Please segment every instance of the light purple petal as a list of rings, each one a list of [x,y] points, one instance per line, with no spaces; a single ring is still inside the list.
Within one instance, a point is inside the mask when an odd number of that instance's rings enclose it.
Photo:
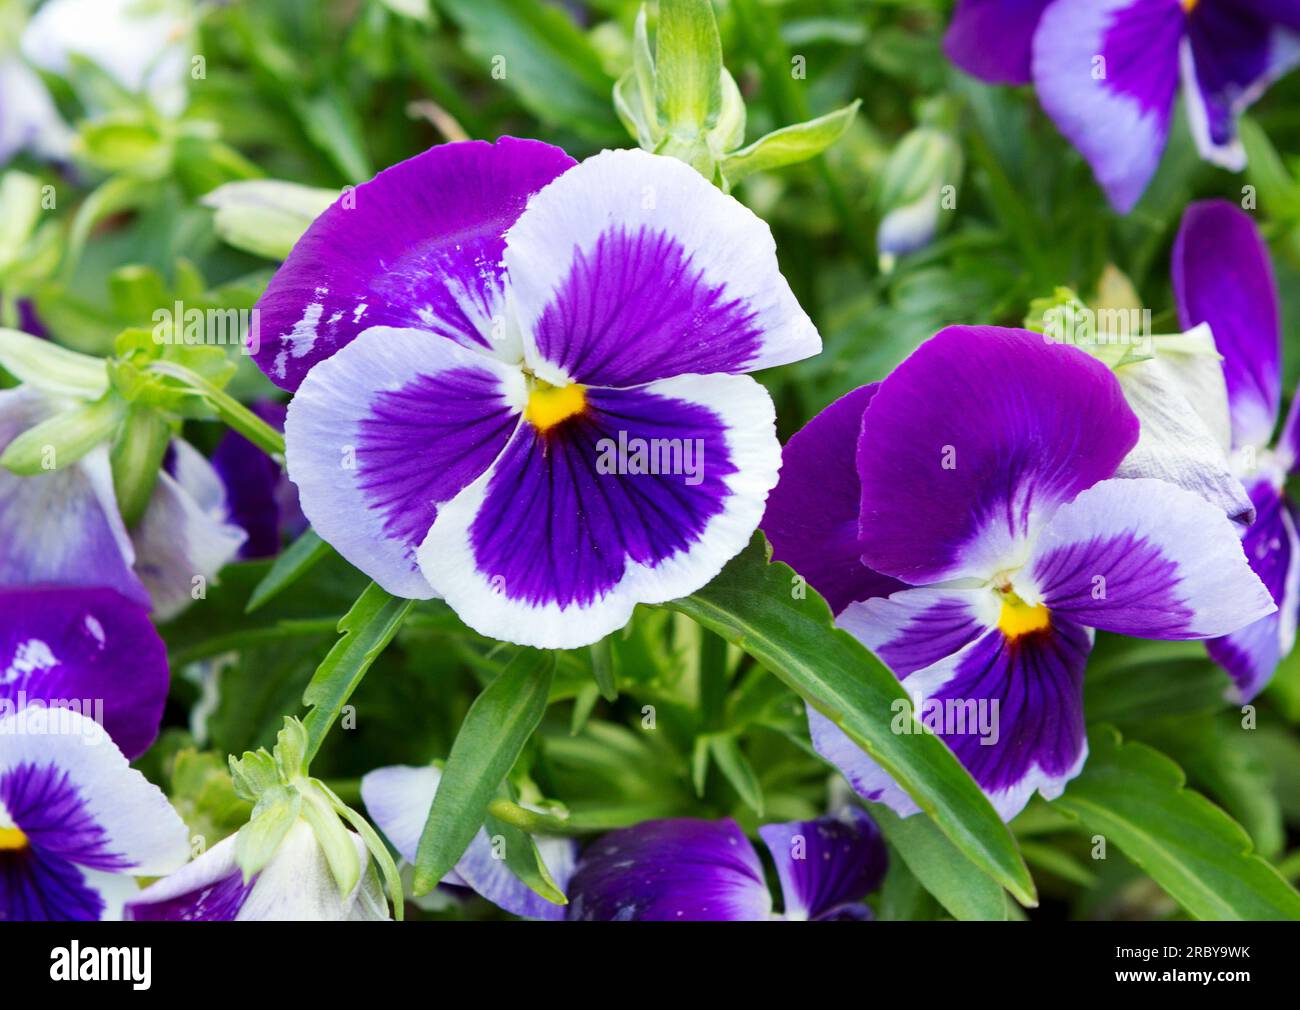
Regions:
[[[1224,637],[1207,642],[1208,653],[1233,677],[1234,697],[1242,703],[1250,702],[1268,683],[1281,660],[1295,645],[1297,610],[1300,605],[1300,543],[1288,503],[1272,480],[1258,480],[1250,488],[1258,513],[1257,521],[1243,534],[1242,545],[1251,568],[1265,585],[1279,610]]]
[[[292,537],[305,523],[298,504],[296,491],[288,481],[279,464],[262,449],[232,429],[223,436],[213,453],[211,463],[220,477],[225,490],[229,517],[245,531],[247,538],[240,552],[240,557],[250,559],[272,557],[280,552],[282,534],[288,532]],[[285,405],[266,400],[252,404],[251,410],[278,431],[282,431],[287,411]]]
[[[763,825],[757,830],[774,859],[784,898],[784,914],[787,919],[819,919],[841,913],[843,906],[858,902],[882,883],[889,856],[878,827],[866,812],[855,806],[847,806],[837,814],[807,821]]]
[[[107,446],[99,446],[70,466],[37,476],[19,477],[0,467],[0,575],[0,586],[20,586],[40,584],[97,585],[113,588],[135,601],[148,606],[149,595],[132,567],[136,555],[119,513],[112,480]],[[51,415],[54,409],[49,399],[31,389],[0,390],[0,451],[15,437]]]
[[[548,382],[627,386],[688,373],[743,372],[791,362],[819,352],[821,340],[779,270],[769,225],[682,162],[638,151],[606,151],[583,162],[538,194],[506,236],[505,260],[523,333],[526,361]]]
[[[861,561],[862,548],[858,531],[861,492],[855,464],[863,413],[879,385],[875,383],[857,389],[829,405],[790,439],[783,450],[780,481],[770,494],[761,526],[773,547],[773,560],[786,563],[807,580],[837,614],[852,601],[890,595],[906,585],[868,569]]]
[[[1277,289],[1268,252],[1251,217],[1228,201],[1214,200],[1193,204],[1185,213],[1173,251],[1173,283],[1184,328],[1206,322],[1211,327],[1227,381],[1235,446],[1266,446],[1277,420],[1281,391],[1281,337]]]
[[[991,327],[951,327],[925,343],[884,380],[865,414],[857,461],[862,486],[861,527],[864,563],[873,569],[915,584],[969,576],[987,579],[1022,560],[1029,538],[1058,505],[1112,474],[1137,441],[1139,426],[1112,372],[1099,361],[1073,347],[1050,343],[1039,333]]]
[[[31,702],[67,706],[99,721],[127,757],[133,759],[143,753],[157,736],[169,683],[166,649],[143,608],[109,589],[36,587],[29,589],[0,589],[0,698],[18,707]]]
[[[345,194],[312,224],[273,279],[259,302],[261,346],[253,357],[266,374],[280,387],[294,391],[312,366],[327,358],[370,326],[427,330],[430,340],[445,338],[487,351],[502,346],[505,282],[502,266],[502,238],[533,194],[574,164],[561,149],[535,141],[502,137],[495,145],[479,141],[445,144],[392,167]]]
[[[1032,41],[1042,15],[1051,0],[959,0],[944,40],[944,49],[950,59],[969,74],[992,83],[1027,84],[1031,79]]]
[[[857,794],[867,800],[886,804],[900,816],[905,817],[919,812],[920,808],[908,793],[904,790],[837,725],[810,705],[805,705],[811,742],[819,755],[838,770]]]
[[[738,825],[730,819],[718,820],[671,819],[649,821],[605,835],[583,851],[570,885],[570,919],[606,921],[756,921],[770,918],[772,902],[758,855]]]
[[[373,328],[315,369],[302,385],[290,406],[286,427],[288,472],[300,491],[302,508],[317,532],[346,558],[390,592],[408,598],[430,598],[434,593],[416,563],[416,552],[443,506],[492,465],[515,429],[526,394],[522,375],[492,358],[414,330]]]
[[[1092,628],[1152,639],[1208,638],[1237,630],[1276,610],[1268,591],[1247,563],[1235,526],[1219,510],[1192,493],[1162,481],[1147,478],[1105,481],[1081,493],[1073,502],[1060,508],[1035,543],[1033,557],[1016,585],[1028,601],[1044,603],[1052,613]]]
[[[626,624],[636,603],[658,603],[689,594],[708,582],[747,544],[760,519],[767,494],[776,482],[781,450],[774,431],[774,410],[768,393],[750,376],[687,375],[628,390],[588,388],[584,410],[546,431],[524,423],[494,466],[442,509],[417,555],[424,575],[467,625],[487,636],[542,648],[570,648],[592,643]]]
[[[918,588],[897,592],[888,598],[878,598],[850,604],[839,616],[836,623],[860,640],[901,678],[956,653],[980,637],[996,624],[999,614],[997,599],[987,586],[973,589]]]
[[[1034,40],[1033,75],[1041,105],[1088,162],[1114,208],[1124,215],[1134,208],[1159,164],[1166,142],[1179,81],[1179,55],[1186,19],[1180,0],[1055,0],[1046,9]]]

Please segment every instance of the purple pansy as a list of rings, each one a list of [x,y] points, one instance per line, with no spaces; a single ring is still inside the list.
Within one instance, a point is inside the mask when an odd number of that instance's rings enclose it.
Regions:
[[[236,859],[237,834],[229,836],[169,876],[147,887],[124,906],[125,919],[137,921],[366,921],[389,919],[387,902],[364,841],[355,833],[347,832],[362,870],[351,891],[342,895],[325,852],[308,822],[300,817],[288,829],[266,866],[247,881]]]
[[[624,624],[636,603],[661,602],[695,591],[744,546],[757,523],[780,462],[771,398],[746,372],[816,354],[821,340],[780,274],[768,225],[681,162],[636,151],[607,151],[579,164],[545,143],[507,139],[443,145],[387,170],[342,198],[311,225],[259,301],[264,339],[256,360],[276,384],[295,391],[286,426],[288,468],[312,526],[350,561],[396,596],[445,599],[467,624],[486,635],[532,646],[558,648],[589,644]]]
[[[363,777],[361,787],[362,797],[371,818],[405,860],[413,864],[416,859],[418,844],[442,774],[434,766],[393,766],[374,770]],[[467,887],[511,914],[527,918],[557,920],[565,919],[565,909],[540,897],[518,879],[494,850],[486,829],[480,828],[454,869],[443,879],[442,884]],[[577,850],[576,842],[569,838],[538,836],[535,840],[540,855],[557,887],[564,892],[573,873]]]
[[[1191,205],[1185,214],[1173,254],[1174,284],[1183,325],[1210,324],[1228,388],[1234,467],[1256,508],[1257,520],[1242,535],[1247,559],[1277,604],[1277,611],[1244,628],[1206,644],[1210,654],[1232,676],[1235,698],[1248,702],[1267,684],[1279,662],[1294,647],[1300,580],[1300,548],[1292,503],[1284,491],[1286,477],[1296,469],[1299,448],[1295,400],[1276,447],[1268,448],[1280,411],[1282,346],[1278,294],[1267,249],[1250,217],[1230,202],[1208,201]]]
[[[46,584],[108,587],[143,605],[152,607],[155,617],[165,621],[191,603],[195,577],[212,580],[224,564],[235,556],[246,534],[230,521],[224,488],[208,460],[180,438],[173,439],[146,510],[138,523],[129,531],[121,519],[115,494],[107,444],[101,444],[68,466],[34,476],[18,476],[0,467],[0,542],[6,546],[0,557],[0,586],[13,587]],[[0,391],[0,451],[21,433],[58,412],[58,397],[26,385]]]
[[[1138,440],[1138,423],[1110,369],[1084,352],[1026,331],[984,327],[952,327],[931,338],[877,387],[858,390],[821,413],[785,448],[785,471],[763,523],[778,560],[788,561],[831,599],[839,625],[863,641],[904,681],[923,724],[941,734],[1007,820],[1020,810],[1035,790],[1054,798],[1082,766],[1086,755],[1081,680],[1095,629],[1158,639],[1212,638],[1241,628],[1277,609],[1265,587],[1249,568],[1234,527],[1222,511],[1188,490],[1152,478],[1114,479],[1114,473]],[[829,719],[809,708],[813,744],[863,796],[915,813],[915,803]]]
[[[1236,132],[1239,115],[1263,94],[1268,85],[1300,61],[1300,0],[960,0],[944,44],[950,58],[969,73],[991,82],[1034,83],[1044,109],[1088,161],[1115,209],[1125,214],[1136,205],[1156,169],[1165,146],[1180,85],[1184,93],[1192,131],[1203,157],[1236,172],[1245,167],[1245,153]]]
[[[734,820],[673,819],[650,821],[607,834],[583,851],[569,886],[569,919],[615,921],[725,921],[865,919],[871,912],[861,901],[882,882],[888,855],[875,822],[858,807],[845,807],[840,813],[812,820],[765,825],[757,829],[774,862],[783,898],[783,911],[776,913],[759,854]]]
[[[42,588],[0,591],[0,920],[92,920],[117,916],[123,900],[136,890],[132,877],[165,874],[185,861],[189,834],[163,794],[127,763],[145,750],[156,736],[168,682],[165,651],[144,610],[109,589]]]
[[[234,430],[230,430],[222,438],[213,453],[211,461],[224,486],[229,519],[244,530],[247,537],[238,555],[245,559],[268,558],[280,552],[282,534],[294,538],[306,528],[306,521],[301,510],[296,489],[286,477],[280,465],[262,449]],[[264,421],[282,432],[287,411],[284,405],[268,400],[253,403],[250,409]]]

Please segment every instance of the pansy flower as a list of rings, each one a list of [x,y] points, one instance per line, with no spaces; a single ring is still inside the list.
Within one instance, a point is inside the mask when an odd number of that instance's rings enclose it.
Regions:
[[[1117,212],[1126,213],[1136,205],[1157,168],[1167,140],[1180,83],[1185,96],[1190,125],[1202,157],[1236,172],[1245,167],[1245,153],[1236,132],[1239,115],[1263,94],[1269,84],[1300,61],[1300,3],[1295,0],[960,0],[944,44],[949,57],[967,72],[990,82],[1034,83],[1042,106],[1086,159]]]
[[[788,562],[828,598],[840,625],[860,639],[902,679],[924,728],[941,734],[1005,819],[1016,815],[1036,790],[1052,799],[1081,768],[1086,756],[1081,680],[1095,629],[1155,639],[1213,638],[1241,628],[1277,609],[1246,561],[1235,527],[1219,508],[1183,488],[1152,478],[1114,479],[1115,471],[1137,442],[1139,424],[1110,368],[1076,348],[1049,343],[1040,333],[990,327],[951,327],[926,342],[878,386],[857,390],[821,413],[788,443],[783,474],[763,524],[779,559]],[[830,720],[809,708],[813,744],[863,796],[911,814],[917,805]]]
[[[800,359],[820,350],[820,339],[779,272],[768,225],[681,162],[637,151],[606,151],[576,166],[561,150],[538,142],[505,139],[444,145],[397,165],[339,199],[304,235],[259,301],[262,341],[256,360],[275,382],[296,392],[286,422],[287,462],[305,513],[321,536],[391,593],[411,598],[444,597],[465,623],[485,635],[536,647],[564,648],[592,643],[626,622],[635,604],[662,602],[695,591],[743,547],[759,519],[780,462],[771,398],[746,372]]]
[[[283,536],[296,537],[306,528],[306,522],[299,505],[296,489],[286,477],[281,466],[261,448],[236,431],[230,430],[225,433],[213,452],[211,462],[223,485],[230,519],[245,531],[247,537],[238,555],[245,559],[268,558],[279,553]],[[263,399],[251,405],[250,409],[265,422],[277,430],[283,431],[286,409],[282,404]]]
[[[776,912],[762,862],[755,848],[734,820],[673,819],[649,821],[605,835],[583,851],[569,888],[570,920],[660,921],[856,920],[870,918],[870,910],[861,900],[881,884],[887,865],[887,852],[878,828],[862,809],[850,805],[837,814],[812,820],[763,825],[757,830],[773,859],[783,898],[783,911]]]
[[[393,766],[374,770],[363,777],[361,787],[362,799],[371,818],[404,859],[414,865],[420,839],[441,778],[440,769],[429,766]],[[468,888],[507,912],[524,918],[558,920],[565,919],[565,908],[539,896],[517,878],[496,850],[485,828],[480,828],[457,864],[441,881],[443,885]],[[562,891],[566,889],[574,869],[578,846],[573,839],[543,835],[534,838],[538,851],[555,885]]]
[[[1300,423],[1294,402],[1277,445],[1269,447],[1280,409],[1282,346],[1278,294],[1267,249],[1249,216],[1229,202],[1208,201],[1192,205],[1185,213],[1173,254],[1174,284],[1183,325],[1208,323],[1214,334],[1228,388],[1234,468],[1247,489],[1258,516],[1242,536],[1246,557],[1277,605],[1277,611],[1244,628],[1207,643],[1209,654],[1232,676],[1235,699],[1248,702],[1267,684],[1278,664],[1294,645],[1300,580],[1300,550],[1292,503],[1283,488],[1300,455]]]
[[[109,587],[153,611],[156,618],[166,621],[191,603],[195,577],[210,580],[236,555],[246,535],[231,519],[221,479],[205,457],[181,438],[173,438],[143,517],[129,530],[123,522],[114,490],[109,444],[98,444],[78,459],[47,473],[20,477],[0,467],[0,579],[0,586],[60,585]],[[0,452],[22,433],[58,413],[65,400],[55,391],[27,385],[0,391]]]
[[[124,899],[137,890],[132,877],[165,874],[183,863],[188,854],[188,832],[160,790],[127,764],[151,745],[157,733],[168,684],[166,652],[144,609],[109,589],[0,589],[0,920],[92,920],[117,917]]]

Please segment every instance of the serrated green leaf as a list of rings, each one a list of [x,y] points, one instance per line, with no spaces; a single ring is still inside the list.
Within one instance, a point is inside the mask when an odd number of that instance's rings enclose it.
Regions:
[[[428,893],[457,862],[484,821],[488,806],[544,714],[555,667],[554,655],[526,648],[483,690],[467,712],[447,760],[418,848],[414,888],[417,894]]]
[[[839,726],[912,796],[966,856],[1027,905],[1035,904],[1034,885],[1010,833],[975,782],[939,738],[930,734],[902,735],[890,730],[895,702],[906,702],[906,691],[890,671],[852,636],[834,627],[829,606],[807,586],[805,598],[793,598],[797,576],[786,564],[768,564],[765,539],[757,533],[749,547],[734,559],[712,583],[691,596],[667,604],[746,651]]]
[[[1124,742],[1116,729],[1103,725],[1090,732],[1090,754],[1083,771],[1051,805],[1076,818],[1090,831],[1103,835],[1196,918],[1215,920],[1300,920],[1300,895],[1264,860],[1256,854],[1246,831],[1205,797],[1185,787],[1185,775],[1175,762],[1142,743]]]

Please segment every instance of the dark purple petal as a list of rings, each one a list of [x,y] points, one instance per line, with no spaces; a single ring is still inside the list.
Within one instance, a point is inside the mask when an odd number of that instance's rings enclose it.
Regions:
[[[944,40],[944,49],[950,59],[969,74],[993,83],[1025,84],[1030,82],[1033,37],[1043,13],[1052,0],[959,0]]]
[[[562,150],[539,142],[506,137],[493,144],[477,141],[441,145],[392,167],[343,196],[313,223],[273,278],[259,302],[260,344],[253,358],[277,386],[294,391],[308,371],[371,326],[418,328],[472,347],[493,348],[493,322],[504,313],[503,235],[523,210],[528,198],[575,163]]]
[[[104,912],[105,904],[101,896],[88,885],[80,869],[72,863],[56,854],[29,847],[17,850],[0,850],[0,922],[33,921],[98,921]]]
[[[956,653],[987,632],[997,620],[998,612],[994,596],[987,587],[973,589],[916,588],[895,593],[887,599],[879,598],[853,603],[840,614],[836,625],[847,630],[861,641],[901,678]]]
[[[762,825],[758,831],[774,859],[784,898],[784,913],[787,919],[821,919],[841,914],[845,906],[861,900],[880,885],[887,867],[888,855],[882,836],[874,821],[861,808],[848,806],[837,815],[807,821]]]
[[[855,463],[863,413],[879,386],[875,382],[851,392],[828,406],[791,438],[783,450],[780,481],[770,495],[762,527],[773,547],[773,560],[786,563],[807,580],[837,614],[852,601],[888,595],[906,586],[864,566],[858,528],[861,492]]]
[[[17,705],[20,700],[67,704],[101,722],[123,753],[132,759],[145,751],[156,738],[169,685],[167,651],[144,609],[109,589],[72,589],[38,587],[27,589],[0,589],[0,697]]]
[[[772,902],[757,853],[737,824],[729,819],[716,821],[674,819],[649,821],[604,836],[583,851],[569,888],[569,919],[580,920],[621,921],[756,921],[770,918]]]
[[[302,520],[296,492],[282,473],[280,465],[263,450],[233,429],[224,435],[213,453],[211,461],[225,488],[229,518],[246,531],[247,537],[239,556],[250,559],[271,557],[279,553],[282,533]],[[286,409],[285,405],[265,400],[252,404],[252,411],[277,430],[283,431]]]
[[[237,867],[226,875],[216,880],[197,884],[193,889],[176,895],[151,901],[135,901],[126,905],[126,918],[135,921],[234,921],[256,882],[256,878],[245,883],[241,872]]]
[[[1277,289],[1268,252],[1250,216],[1229,202],[1216,200],[1193,204],[1185,213],[1173,251],[1173,282],[1183,326],[1188,329],[1200,323],[1210,324],[1221,357],[1230,400],[1234,445],[1261,447],[1268,443],[1277,419],[1281,393],[1281,337]]]
[[[29,848],[90,868],[112,872],[127,868],[130,864],[115,848],[104,826],[95,818],[82,791],[66,770],[53,763],[38,765],[24,763],[0,769],[0,803],[8,816],[26,837]]]
[[[1030,537],[1057,507],[1096,482],[1110,476],[1138,439],[1139,424],[1110,368],[1076,348],[1050,344],[1042,334],[991,327],[950,327],[925,343],[884,380],[865,413],[857,460],[862,489],[860,521],[864,563],[873,569],[915,584],[968,576],[989,579],[1021,556]]]
[[[28,334],[42,338],[48,338],[49,334],[47,329],[37,313],[34,302],[27,298],[21,298],[17,300],[18,316],[18,329]]]
[[[1125,215],[1136,205],[1158,165],[1166,143],[1179,82],[1179,53],[1187,22],[1179,0],[1056,0],[1047,7],[1034,40],[1033,75],[1041,105],[1088,162],[1114,208]]]
[[[1237,630],[1275,610],[1274,602],[1243,556],[1237,528],[1219,509],[1190,492],[1160,480],[1143,478],[1103,481],[1058,510],[1037,541],[1020,590],[1053,612],[1088,627],[1146,638],[1165,639],[1206,638]]]

